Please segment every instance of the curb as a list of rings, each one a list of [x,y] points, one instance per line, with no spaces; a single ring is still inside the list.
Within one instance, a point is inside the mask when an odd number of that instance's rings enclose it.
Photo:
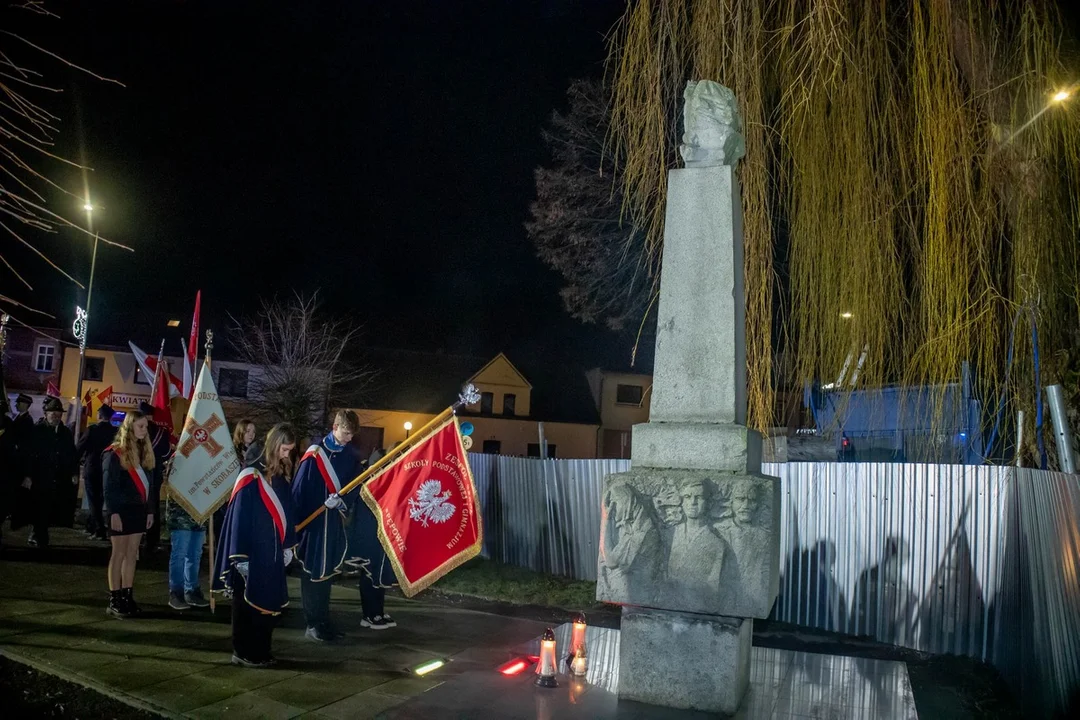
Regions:
[[[156,706],[132,695],[97,684],[80,675],[59,667],[48,664],[39,660],[11,652],[8,648],[0,647],[0,655],[10,660],[27,666],[33,669],[79,686],[105,696],[139,710],[172,720],[183,720],[184,716]]]

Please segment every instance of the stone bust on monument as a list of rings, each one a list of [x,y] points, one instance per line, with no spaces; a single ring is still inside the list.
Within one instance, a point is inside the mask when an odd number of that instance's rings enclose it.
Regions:
[[[633,428],[632,470],[606,478],[596,599],[623,605],[620,643],[619,697],[665,706],[734,714],[747,690],[753,618],[767,618],[778,592],[780,481],[760,474],[760,436],[746,427],[745,339],[741,197],[733,165],[746,153],[737,106],[732,91],[711,81],[689,82],[685,91],[683,156],[686,167],[669,173],[652,402],[649,422]]]

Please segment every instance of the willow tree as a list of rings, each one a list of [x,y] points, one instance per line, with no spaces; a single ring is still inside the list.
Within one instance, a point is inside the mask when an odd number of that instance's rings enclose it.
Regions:
[[[687,79],[713,79],[733,89],[743,114],[748,154],[739,167],[743,191],[750,419],[759,428],[769,425],[775,379],[774,336],[782,336],[790,382],[836,377],[848,357],[867,349],[858,384],[940,388],[959,379],[963,362],[971,362],[978,393],[996,410],[1000,401],[1010,410],[1034,407],[1037,359],[1043,386],[1053,381],[1060,352],[1068,353],[1080,318],[1080,255],[1077,244],[1080,208],[1080,115],[1065,94],[1075,90],[1080,68],[1069,70],[1062,47],[1062,25],[1054,5],[1034,0],[763,0],[635,0],[612,35],[609,63],[613,85],[611,138],[620,167],[628,217],[648,234],[640,263],[654,274],[661,258],[666,175],[680,129],[673,120]],[[781,279],[774,268],[781,260],[788,266]]]

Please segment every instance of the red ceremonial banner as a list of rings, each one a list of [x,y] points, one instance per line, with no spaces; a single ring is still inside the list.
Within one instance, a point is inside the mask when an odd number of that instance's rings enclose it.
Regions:
[[[396,460],[375,474],[361,489],[361,496],[379,520],[379,539],[390,560],[403,593],[410,597],[423,590],[454,569],[480,553],[482,544],[482,527],[475,487],[456,417],[452,417]]]

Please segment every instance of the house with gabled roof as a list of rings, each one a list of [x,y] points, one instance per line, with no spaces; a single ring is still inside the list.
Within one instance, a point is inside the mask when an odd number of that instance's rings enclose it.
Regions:
[[[584,370],[510,358],[502,352],[492,358],[399,350],[372,350],[365,352],[364,364],[377,375],[349,405],[360,417],[361,430],[354,439],[362,454],[389,447],[405,438],[455,401],[462,387],[471,382],[480,390],[480,402],[459,410],[459,416],[474,426],[471,451],[524,457],[597,458],[600,418]]]

